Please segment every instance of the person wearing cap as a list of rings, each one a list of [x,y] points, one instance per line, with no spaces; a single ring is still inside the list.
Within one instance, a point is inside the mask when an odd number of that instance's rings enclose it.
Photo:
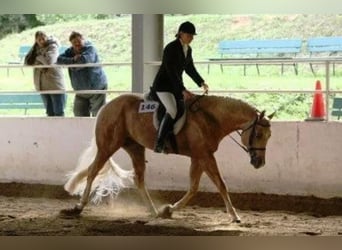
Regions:
[[[196,32],[194,24],[188,21],[181,24],[176,35],[176,39],[165,46],[163,53],[161,65],[156,75],[151,88],[152,95],[156,96],[159,102],[163,105],[166,110],[165,114],[160,123],[158,130],[154,151],[159,153],[163,151],[166,138],[173,129],[174,121],[178,112],[184,112],[184,101],[192,98],[194,94],[185,88],[182,77],[184,70],[199,87],[203,88],[206,94],[208,91],[208,86],[197,71],[194,65],[192,55],[192,50],[189,44],[191,43]]]

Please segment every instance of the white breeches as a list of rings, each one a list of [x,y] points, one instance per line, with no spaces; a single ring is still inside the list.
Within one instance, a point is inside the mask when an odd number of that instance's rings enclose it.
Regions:
[[[177,105],[176,100],[173,94],[169,92],[156,92],[160,100],[164,106],[166,110],[166,114],[167,112],[174,120],[177,114]]]

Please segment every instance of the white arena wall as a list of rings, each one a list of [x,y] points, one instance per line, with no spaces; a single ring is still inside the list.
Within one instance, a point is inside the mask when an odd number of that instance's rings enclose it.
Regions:
[[[269,194],[314,196],[322,198],[342,197],[342,123],[336,122],[301,122],[272,122],[272,136],[267,147],[266,164],[262,169],[254,169],[250,164],[248,155],[228,137],[224,139],[215,155],[222,174],[231,192],[240,193],[265,193]],[[88,145],[93,134],[94,118],[83,118],[7,117],[0,119],[0,182],[35,183],[53,185],[61,185],[65,182],[67,173],[74,168],[81,153]],[[186,190],[189,183],[188,174],[190,162],[188,158],[182,156],[157,154],[147,149],[146,154],[147,163],[146,182],[149,189],[160,190]],[[116,162],[126,169],[131,169],[130,160],[125,152],[120,150],[113,156]],[[216,189],[204,174],[200,186],[200,191],[216,192]],[[235,132],[234,135],[235,139],[239,137]]]

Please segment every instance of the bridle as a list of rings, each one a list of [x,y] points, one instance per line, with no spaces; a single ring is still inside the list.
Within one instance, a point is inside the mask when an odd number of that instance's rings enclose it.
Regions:
[[[259,123],[260,119],[260,115],[256,114],[256,117],[252,124],[247,127],[240,132],[238,131],[236,131],[240,136],[241,137],[243,133],[249,130],[250,129],[252,129],[251,133],[249,137],[248,147],[244,146],[233,137],[230,135],[229,135],[233,141],[241,147],[245,152],[250,154],[255,151],[265,151],[266,149],[265,147],[261,148],[252,146],[255,138],[255,133],[257,125],[258,126],[266,127],[270,127],[270,124],[265,124]],[[192,108],[202,97],[206,95],[207,94],[203,94],[195,97],[193,101],[189,104],[189,110],[193,112],[197,112],[199,110],[198,108],[194,109]]]
[[[247,147],[238,142],[236,139],[229,135],[235,143],[237,143],[244,151],[248,153],[252,153],[254,151],[264,151],[267,149],[264,147],[262,148],[258,147],[254,147],[252,146],[255,138],[256,138],[255,135],[256,127],[259,126],[266,127],[270,127],[270,125],[269,124],[265,124],[259,123],[260,117],[258,114],[256,118],[253,122],[253,123],[246,128],[241,131],[243,132],[236,131],[240,136],[240,138],[243,134],[244,133],[250,129],[252,129],[252,130],[249,137],[248,145]]]

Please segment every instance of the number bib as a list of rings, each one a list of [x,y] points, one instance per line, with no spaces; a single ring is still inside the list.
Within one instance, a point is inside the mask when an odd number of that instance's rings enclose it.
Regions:
[[[138,113],[143,113],[154,112],[158,107],[159,103],[154,101],[145,101],[140,103]]]

